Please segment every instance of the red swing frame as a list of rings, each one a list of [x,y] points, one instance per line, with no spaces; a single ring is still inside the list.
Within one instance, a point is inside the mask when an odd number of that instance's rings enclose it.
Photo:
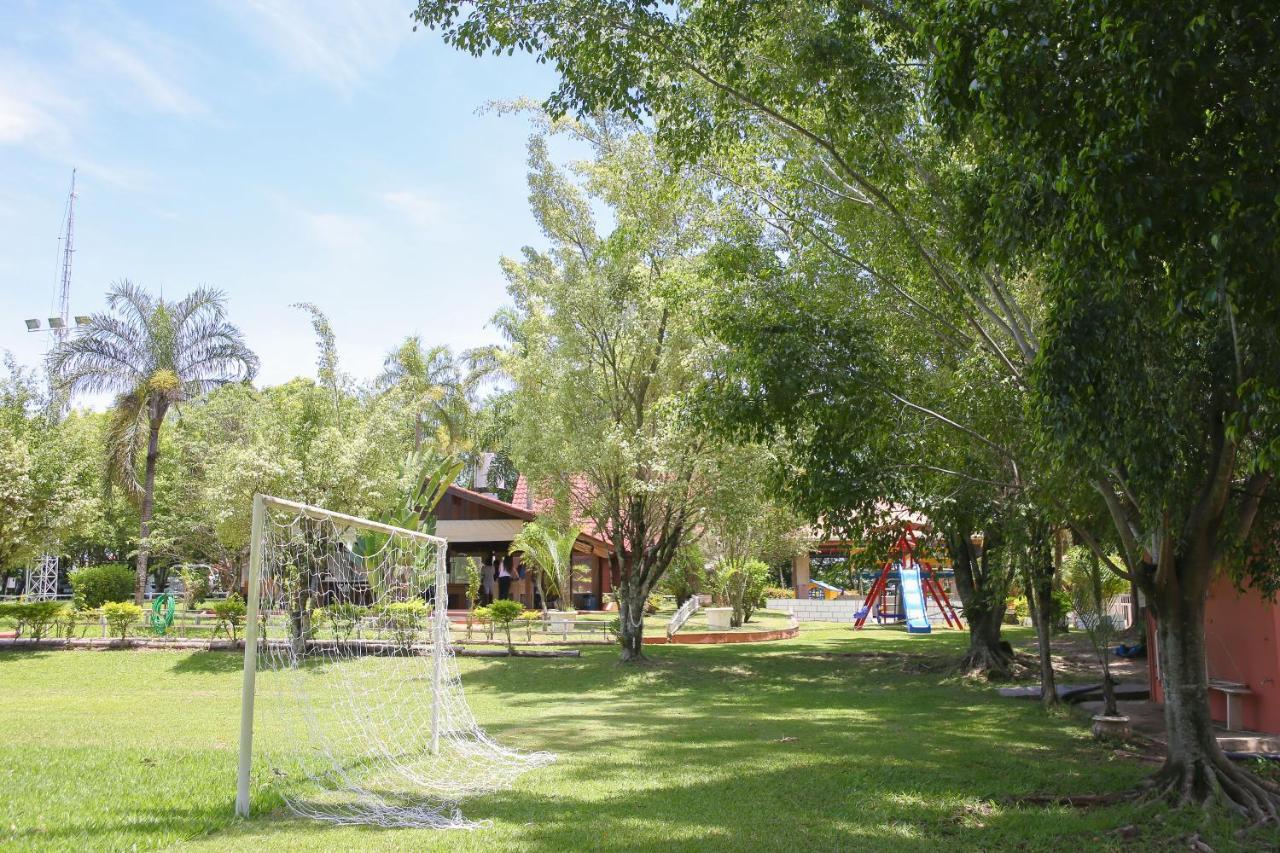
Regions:
[[[861,630],[873,609],[886,592],[888,579],[896,563],[905,563],[914,559],[918,545],[913,527],[909,523],[890,550],[888,559],[874,582],[854,625],[855,630]],[[931,567],[917,561],[921,569],[921,582],[927,596],[931,596],[937,604],[948,626],[962,631],[963,625],[944,588]]]

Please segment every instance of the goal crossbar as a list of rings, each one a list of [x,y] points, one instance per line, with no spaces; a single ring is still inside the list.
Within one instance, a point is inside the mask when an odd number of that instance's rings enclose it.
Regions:
[[[292,511],[297,514],[316,519],[325,519],[341,522],[352,528],[363,529],[414,539],[441,546],[447,545],[447,540],[441,537],[394,526],[325,509],[320,507],[266,495],[256,495],[255,502],[261,498],[265,508],[273,507]]]

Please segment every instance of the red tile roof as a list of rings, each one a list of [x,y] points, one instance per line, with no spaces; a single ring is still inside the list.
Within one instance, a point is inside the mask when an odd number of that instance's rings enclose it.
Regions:
[[[571,499],[570,516],[571,523],[581,526],[585,536],[612,547],[609,536],[600,528],[595,519],[586,513],[585,509],[592,495],[592,488],[585,478],[580,476],[569,477],[569,487]],[[550,496],[541,497],[537,495],[525,476],[521,474],[514,489],[512,503],[517,506],[539,514],[551,512],[555,507],[555,499]]]
[[[495,496],[478,492],[455,485],[450,485],[447,489],[448,494],[457,495],[474,502],[511,515],[515,517],[526,521],[533,520],[536,513],[525,508],[522,504],[508,503]]]
[[[510,503],[494,496],[455,485],[448,486],[447,493],[486,506],[524,521],[534,520],[538,515],[551,512],[555,507],[555,500],[550,497],[540,498],[531,496],[531,491],[525,477],[520,475]],[[600,534],[594,519],[585,516],[581,510],[585,503],[574,502],[571,522],[582,527],[581,539],[587,540],[586,544],[612,551],[612,544],[608,537]],[[574,478],[571,486],[575,496],[589,494],[589,487],[583,478]]]

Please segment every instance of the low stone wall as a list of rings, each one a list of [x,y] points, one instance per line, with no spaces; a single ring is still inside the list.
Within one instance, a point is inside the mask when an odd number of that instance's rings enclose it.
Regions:
[[[642,644],[723,644],[761,642],[788,639],[798,636],[799,628],[794,625],[788,628],[772,630],[687,633],[679,633],[669,638],[664,635],[644,636]]]
[[[861,599],[766,599],[766,609],[789,612],[800,622],[822,621],[829,622],[854,622],[856,612],[864,605]]]

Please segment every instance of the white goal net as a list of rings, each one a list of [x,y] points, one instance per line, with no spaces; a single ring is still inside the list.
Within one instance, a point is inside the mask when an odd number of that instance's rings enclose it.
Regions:
[[[507,787],[521,772],[554,760],[549,753],[521,753],[498,744],[477,724],[464,695],[449,636],[445,539],[265,496],[255,498],[246,637],[244,711],[237,811],[247,815],[251,778],[301,815],[343,823],[466,829],[475,825],[462,816],[458,804],[463,798]]]

